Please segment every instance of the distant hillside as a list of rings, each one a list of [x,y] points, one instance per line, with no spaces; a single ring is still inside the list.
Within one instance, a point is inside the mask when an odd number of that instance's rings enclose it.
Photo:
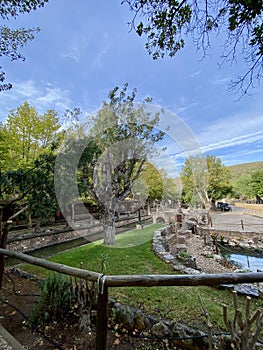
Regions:
[[[228,166],[229,171],[230,169],[231,175],[231,182],[234,183],[239,176],[244,175],[248,175],[252,173],[252,172],[256,170],[263,169],[263,161],[259,161],[261,162],[257,162],[245,163],[236,165]]]

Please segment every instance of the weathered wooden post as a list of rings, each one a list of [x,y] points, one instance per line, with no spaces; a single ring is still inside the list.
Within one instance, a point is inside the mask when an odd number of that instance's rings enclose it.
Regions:
[[[5,224],[3,231],[1,235],[1,239],[0,246],[1,248],[6,249],[8,232],[9,230],[9,226],[12,222],[12,220],[8,220]],[[2,288],[3,278],[4,272],[5,260],[5,256],[2,254],[0,254],[0,291]]]
[[[108,287],[104,285],[106,276],[101,276],[98,280],[98,291],[97,312],[96,333],[96,350],[106,350],[107,342],[107,338],[108,316]]]
[[[2,226],[3,212],[3,206],[0,205],[0,242],[2,238]]]

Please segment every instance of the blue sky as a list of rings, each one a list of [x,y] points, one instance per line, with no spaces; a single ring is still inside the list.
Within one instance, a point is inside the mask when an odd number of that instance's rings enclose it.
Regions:
[[[50,0],[44,8],[32,13],[20,16],[15,20],[10,20],[3,23],[13,27],[29,27],[38,26],[42,29],[36,36],[35,40],[29,43],[22,51],[26,58],[26,62],[10,62],[4,58],[0,64],[6,72],[6,81],[13,83],[13,89],[0,94],[0,120],[4,121],[10,110],[27,101],[41,113],[49,109],[56,109],[61,115],[66,108],[80,107],[83,113],[91,113],[99,108],[110,90],[116,86],[121,86],[127,82],[130,88],[137,88],[138,92],[137,97],[139,101],[147,96],[151,96],[154,103],[161,106],[174,114],[190,129],[199,142],[204,152],[220,157],[225,165],[229,165],[262,160],[263,138],[263,88],[259,86],[250,91],[250,95],[243,97],[228,91],[228,85],[233,78],[245,71],[246,67],[241,61],[235,65],[226,65],[220,68],[218,64],[222,50],[222,41],[217,37],[208,56],[204,60],[188,40],[185,48],[174,58],[169,58],[153,61],[144,48],[144,39],[129,31],[128,21],[133,17],[126,5],[121,5],[121,0],[110,1],[106,0]],[[175,158],[180,151],[169,146],[169,151]]]

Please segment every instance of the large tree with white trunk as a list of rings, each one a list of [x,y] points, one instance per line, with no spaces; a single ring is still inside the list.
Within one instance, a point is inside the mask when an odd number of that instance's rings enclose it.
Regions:
[[[61,161],[57,162],[57,170],[60,178],[58,182],[57,190],[62,198],[66,198],[60,202],[66,203],[68,198],[74,199],[78,195],[83,199],[92,198],[100,209],[105,232],[104,243],[108,245],[115,243],[115,215],[120,204],[131,194],[133,186],[141,173],[147,158],[155,152],[155,143],[162,139],[164,133],[156,129],[159,118],[159,113],[153,113],[147,108],[150,98],[139,104],[135,103],[136,89],[129,94],[127,83],[121,90],[117,87],[110,92],[108,101],[104,102],[100,110],[95,114],[87,116],[81,126],[70,134],[60,156]],[[78,193],[75,191],[76,187],[74,180],[78,184]]]

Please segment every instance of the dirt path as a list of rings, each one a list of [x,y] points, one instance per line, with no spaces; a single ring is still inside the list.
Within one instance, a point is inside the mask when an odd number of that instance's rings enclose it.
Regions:
[[[240,230],[248,231],[259,232],[263,233],[263,217],[255,216],[247,214],[245,208],[233,207],[233,210],[229,212],[223,212],[219,211],[215,212],[211,215],[213,227],[222,229],[239,231]],[[242,227],[243,224],[243,229]]]

